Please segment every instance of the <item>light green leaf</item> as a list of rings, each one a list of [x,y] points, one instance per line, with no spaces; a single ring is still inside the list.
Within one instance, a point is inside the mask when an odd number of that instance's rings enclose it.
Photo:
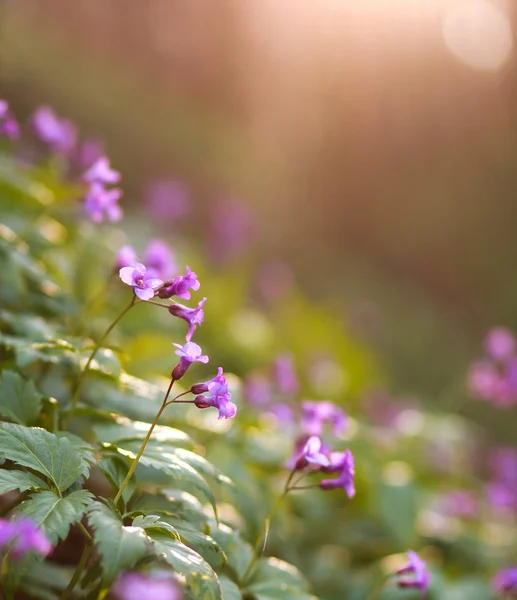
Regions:
[[[256,567],[254,568],[252,577],[249,583],[243,591],[247,594],[251,594],[256,600],[281,600],[288,598],[295,600],[316,600],[308,591],[307,584],[300,572],[294,566],[275,558],[269,558],[258,561]]]
[[[48,485],[43,480],[31,473],[18,470],[10,470],[0,469],[0,495],[10,491],[17,490],[21,493],[30,489],[34,490],[41,489],[48,489]]]
[[[156,554],[160,556],[179,573],[185,576],[189,592],[193,598],[207,600],[222,600],[222,593],[218,578],[209,564],[197,553],[179,541],[167,537],[162,533],[156,533],[152,532],[151,536]]]
[[[204,529],[208,520],[207,516],[204,512],[201,504],[195,496],[181,490],[172,490],[168,489],[159,494],[141,493],[132,499],[131,504],[131,510],[144,513],[164,514],[171,517],[180,518],[187,521],[200,529]]]
[[[221,586],[222,592],[223,600],[242,600],[242,595],[238,586],[226,575],[222,574],[223,575],[219,575],[219,581]]]
[[[114,456],[104,456],[97,462],[97,466],[101,469],[104,474],[113,486],[116,491],[120,488],[129,470],[129,467],[122,457],[116,455]],[[125,503],[127,503],[134,492],[136,485],[136,479],[133,474],[123,492],[122,497]]]
[[[149,430],[150,424],[140,421],[132,421],[124,417],[118,417],[114,423],[102,423],[94,425],[93,429],[97,436],[99,442],[110,443],[116,443],[125,440],[133,440],[138,439],[143,440]],[[153,440],[157,442],[168,442],[176,445],[189,446],[193,445],[191,440],[187,434],[177,429],[170,427],[159,425],[153,430]]]
[[[36,389],[33,382],[24,380],[18,373],[11,371],[3,371],[0,377],[0,414],[13,422],[24,425],[28,425],[34,423],[38,417],[41,411],[41,404],[42,396]]]
[[[68,534],[70,526],[80,521],[88,506],[92,501],[93,497],[91,493],[86,490],[78,490],[65,497],[61,498],[53,492],[49,491],[45,491],[33,494],[30,499],[24,502],[20,505],[19,510],[32,519],[36,524],[42,528],[52,544],[56,544],[59,539],[65,539]]]
[[[53,434],[41,428],[31,428],[9,423],[0,423],[0,458],[8,459],[18,464],[35,470],[47,477],[60,492],[65,492],[84,472],[84,463],[81,455],[74,450],[69,440],[65,438],[59,438]]]
[[[209,535],[198,530],[187,521],[171,518],[164,518],[167,522],[174,526],[182,541],[197,552],[215,569],[219,569],[228,561],[225,553],[219,544]]]
[[[239,533],[233,530],[229,527],[223,524],[218,525],[214,523],[210,533],[211,537],[217,542],[224,551],[227,557],[228,564],[233,570],[239,580],[244,576],[252,557],[253,551],[251,545],[240,537]]]
[[[150,530],[158,530],[175,539],[181,541],[180,536],[176,529],[169,523],[161,519],[161,517],[157,515],[137,515],[133,521],[132,525],[135,527],[140,527],[147,531]]]
[[[122,571],[133,567],[146,553],[149,545],[148,538],[143,529],[139,527],[124,526],[114,511],[99,502],[95,502],[89,511],[88,520],[93,529],[93,537],[98,550],[102,558],[101,564],[105,582],[110,584]]]

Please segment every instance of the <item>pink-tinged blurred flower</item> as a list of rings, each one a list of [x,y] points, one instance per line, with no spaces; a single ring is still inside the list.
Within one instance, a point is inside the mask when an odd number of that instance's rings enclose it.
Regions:
[[[471,365],[467,373],[467,387],[470,394],[475,397],[488,400],[492,400],[495,396],[498,387],[499,375],[495,366],[486,361],[480,361]]]
[[[178,220],[185,216],[188,211],[188,193],[185,186],[181,182],[173,180],[156,180],[149,184],[145,192],[145,198],[152,215],[162,220]]]
[[[112,589],[113,593],[118,600],[183,600],[183,595],[182,590],[174,580],[169,573],[164,572],[146,573],[142,573],[134,571],[127,571],[120,576],[115,583]]]
[[[332,428],[332,433],[336,436],[341,435],[346,430],[348,418],[342,409],[329,401],[316,402],[308,401],[303,401],[302,406],[303,416],[301,426],[304,432],[310,435],[321,436],[326,424],[331,424]]]
[[[0,550],[8,546],[12,554],[16,558],[24,556],[28,551],[33,551],[42,556],[48,555],[52,549],[52,545],[41,530],[29,519],[24,517],[17,520],[11,521],[7,519],[0,519]]]
[[[118,188],[106,189],[102,183],[92,183],[84,199],[84,210],[91,220],[95,222],[102,222],[105,218],[109,221],[113,222],[120,221],[124,213],[118,203],[122,195],[122,191]]]
[[[18,123],[9,108],[7,101],[0,99],[0,136],[5,136],[12,140],[18,139],[20,135],[20,131]]]
[[[172,378],[175,380],[179,380],[184,376],[190,365],[196,362],[204,363],[205,364],[209,362],[208,356],[202,354],[200,346],[192,342],[188,342],[182,346],[179,344],[173,344],[177,349],[174,353],[180,357],[180,362],[175,367],[172,372]]]
[[[299,391],[299,383],[296,375],[293,357],[291,354],[285,353],[278,356],[274,364],[274,370],[277,387],[282,394],[293,395]]]
[[[285,425],[289,425],[293,424],[294,420],[294,415],[293,410],[291,406],[285,403],[271,403],[265,410],[276,417],[277,421]]]
[[[119,272],[120,278],[125,284],[132,286],[136,296],[142,300],[147,301],[154,297],[156,291],[163,283],[161,280],[153,278],[147,273],[144,265],[140,263],[136,263],[135,265],[121,268]]]
[[[121,178],[120,172],[117,171],[111,168],[109,160],[106,156],[100,156],[83,175],[83,181],[90,184],[94,183],[111,184],[115,184],[119,182]]]
[[[90,168],[96,161],[105,155],[105,151],[104,142],[98,138],[86,138],[78,147],[74,155],[74,164],[83,171]]]
[[[472,492],[464,490],[454,490],[444,495],[441,499],[441,506],[444,513],[450,516],[469,519],[475,518],[478,514],[478,502],[475,496]]]
[[[189,290],[197,291],[200,287],[200,283],[197,278],[197,274],[190,269],[189,266],[186,266],[186,272],[184,276],[178,276],[171,281],[165,282],[164,286],[160,291],[159,296],[162,298],[170,298],[173,296],[177,296],[185,300],[190,300],[191,295]]]
[[[254,225],[252,216],[248,208],[240,202],[229,198],[228,200],[215,204],[211,220],[211,229],[209,241],[209,257],[215,261],[223,264],[235,256],[239,255],[248,247],[253,236]]]
[[[49,106],[40,106],[34,113],[31,118],[31,124],[34,131],[38,138],[56,152],[65,155],[70,154],[75,148],[77,137],[77,129],[69,120],[59,118]]]
[[[397,585],[402,588],[411,588],[420,590],[423,598],[429,589],[430,575],[425,562],[420,558],[416,552],[410,550],[408,553],[408,563],[396,572],[397,581]]]
[[[219,366],[217,375],[211,380],[200,384],[196,384],[191,388],[191,392],[197,395],[193,403],[201,409],[212,407],[219,409],[219,415],[218,419],[225,418],[232,418],[236,415],[237,409],[236,405],[231,402],[231,394],[228,389],[227,381],[223,374],[223,369]],[[209,396],[201,395],[208,392]]]
[[[186,337],[187,342],[190,342],[196,328],[202,324],[204,320],[204,314],[203,307],[207,299],[203,298],[198,304],[196,308],[189,308],[180,304],[172,304],[168,309],[171,314],[186,321],[188,324],[188,329]]]
[[[295,466],[296,470],[302,470],[310,465],[315,469],[319,469],[322,467],[327,467],[330,465],[330,461],[325,451],[326,450],[320,438],[316,436],[311,436],[306,442],[296,459]]]
[[[175,275],[178,271],[173,253],[167,244],[162,239],[151,239],[146,248],[144,256],[144,262],[149,272],[155,277],[165,280],[169,279]]]
[[[348,497],[351,498],[355,495],[355,469],[354,458],[350,450],[347,449],[343,452],[331,452],[329,458],[329,465],[321,467],[323,472],[330,473],[337,473],[339,477],[332,479],[325,479],[320,482],[320,487],[324,490],[330,490],[340,488],[344,489]]]
[[[489,332],[485,340],[484,345],[485,350],[488,356],[497,361],[505,361],[514,355],[516,347],[515,339],[511,332],[506,328],[502,327],[496,327]]]
[[[268,405],[273,401],[271,384],[268,378],[259,373],[253,373],[246,378],[244,384],[244,396],[249,403],[256,406],[263,406]]]
[[[492,586],[495,592],[501,594],[506,594],[506,597],[517,597],[517,567],[508,567],[499,571],[492,580]]]
[[[260,293],[267,302],[272,302],[281,298],[290,292],[293,287],[294,279],[292,271],[288,264],[279,260],[272,260],[263,264],[260,268],[257,274],[257,285]]]
[[[115,261],[115,270],[118,271],[125,267],[134,267],[138,261],[136,253],[134,249],[131,246],[128,245],[121,247],[116,256]]]

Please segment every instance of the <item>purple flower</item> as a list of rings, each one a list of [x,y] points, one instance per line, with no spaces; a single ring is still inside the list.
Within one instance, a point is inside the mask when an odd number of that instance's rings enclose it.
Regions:
[[[194,402],[197,407],[201,409],[212,407],[216,407],[219,411],[219,415],[218,419],[225,418],[232,418],[236,415],[237,409],[236,405],[231,402],[231,394],[228,390],[226,379],[223,375],[223,369],[219,366],[217,375],[210,381],[192,386],[191,390],[193,394],[202,394],[208,392],[210,396],[197,395]]]
[[[68,155],[75,147],[77,136],[77,131],[75,126],[69,121],[65,119],[59,119],[50,107],[46,106],[42,106],[35,111],[31,119],[33,129],[37,136],[53,150],[64,155]]]
[[[109,221],[115,222],[121,220],[123,215],[123,211],[117,203],[122,195],[122,191],[118,188],[106,189],[102,183],[92,183],[84,199],[84,210],[94,222],[102,222],[105,218]]]
[[[0,519],[0,550],[8,545],[14,557],[21,557],[30,551],[34,551],[40,555],[45,556],[50,553],[52,546],[42,531],[28,518],[23,517],[14,521],[6,519]]]
[[[9,109],[7,101],[0,99],[0,136],[3,135],[13,140],[18,139],[20,134],[20,131],[18,123],[14,117]]]
[[[267,412],[275,416],[278,421],[283,424],[292,424],[294,421],[294,415],[292,407],[288,404],[284,403],[274,403],[267,407]]]
[[[496,395],[499,383],[499,375],[496,367],[487,361],[480,361],[471,365],[467,373],[467,387],[470,394],[475,397],[487,400],[492,400]]]
[[[343,488],[350,499],[355,495],[355,471],[354,458],[350,450],[346,449],[345,452],[334,452],[329,455],[329,466],[322,466],[322,470],[327,473],[338,473],[338,477],[334,479],[325,479],[320,482],[320,487],[324,490],[330,490],[339,488]]]
[[[322,467],[328,467],[330,463],[329,459],[325,452],[325,448],[320,438],[316,436],[311,436],[306,442],[296,460],[295,467],[298,470],[302,470],[310,465],[315,468],[318,469]]]
[[[517,567],[508,567],[499,571],[495,576],[492,581],[492,587],[496,593],[517,593]]]
[[[158,573],[160,572],[146,574],[133,571],[127,571],[118,578],[112,589],[114,594],[118,600],[182,600],[183,596],[182,592],[178,585],[172,578],[169,573]]]
[[[104,143],[101,139],[95,138],[87,138],[78,147],[74,156],[74,162],[80,170],[88,169],[100,158],[104,156]]]
[[[172,344],[178,348],[175,352],[176,355],[180,357],[180,362],[175,367],[172,372],[172,378],[178,380],[182,378],[192,363],[196,362],[205,363],[205,364],[209,362],[208,356],[202,354],[201,346],[189,341],[183,346],[176,344]]]
[[[489,331],[484,343],[485,350],[488,356],[497,361],[504,361],[514,355],[515,351],[515,341],[514,337],[510,331],[503,327],[496,327]]]
[[[121,247],[116,256],[115,263],[115,270],[118,271],[125,267],[134,267],[138,261],[136,253],[134,249],[131,246],[128,245]]]
[[[183,184],[177,181],[171,180],[157,180],[149,184],[145,193],[146,200],[152,213],[159,219],[179,219],[185,215],[188,210],[188,197],[187,192]]]
[[[121,176],[119,172],[110,168],[109,159],[105,156],[101,156],[94,162],[88,170],[84,173],[82,178],[84,182],[91,184],[93,183],[114,184],[119,183]]]
[[[154,297],[155,290],[161,286],[163,282],[159,279],[151,278],[148,274],[144,265],[140,263],[136,263],[133,267],[129,266],[121,268],[119,272],[120,278],[125,284],[132,286],[135,294],[139,299],[147,301]]]
[[[343,410],[329,401],[316,402],[308,401],[303,401],[302,406],[303,415],[301,427],[309,435],[321,436],[323,432],[324,426],[328,423],[332,425],[332,431],[335,436],[342,434],[347,426],[347,417]]]
[[[198,304],[196,308],[189,308],[180,304],[172,304],[168,309],[171,314],[184,320],[188,323],[188,330],[186,339],[189,343],[198,325],[202,325],[204,318],[204,314],[203,307],[207,299],[203,298]]]
[[[258,406],[262,406],[270,404],[272,401],[272,393],[270,381],[265,376],[258,373],[254,373],[247,377],[244,383],[244,393],[247,400],[252,404]]]
[[[427,569],[426,563],[420,558],[416,552],[410,550],[408,553],[408,563],[396,572],[398,586],[402,588],[413,588],[420,589],[423,598],[428,589],[430,580],[430,575]]]
[[[158,277],[163,280],[171,278],[177,271],[177,269],[174,256],[168,245],[160,239],[151,239],[147,246],[144,257],[144,263],[149,271],[154,277]]]
[[[251,214],[248,208],[241,203],[233,199],[228,199],[222,202],[214,204],[214,210],[212,214],[212,227],[209,245],[210,257],[220,263],[224,263],[234,256],[241,254],[249,243],[252,236],[253,222]]]
[[[266,301],[272,302],[285,296],[293,287],[293,274],[290,266],[286,263],[279,260],[273,260],[263,264],[258,271],[256,279],[257,285],[259,291]]]
[[[441,497],[443,512],[454,517],[467,518],[475,518],[478,513],[478,504],[476,498],[471,492],[464,490],[454,490]]]
[[[159,294],[161,298],[169,298],[173,296],[177,296],[185,300],[190,300],[191,296],[189,289],[196,291],[200,289],[200,284],[197,278],[197,274],[191,271],[190,267],[186,265],[186,272],[184,276],[178,276],[173,280],[165,283]]]
[[[291,354],[285,353],[278,356],[274,365],[275,376],[278,388],[282,394],[293,395],[299,391],[299,385],[295,370],[293,358]]]

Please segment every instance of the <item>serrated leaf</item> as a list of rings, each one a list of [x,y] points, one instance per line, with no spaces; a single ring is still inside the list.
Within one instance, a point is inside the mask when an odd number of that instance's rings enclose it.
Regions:
[[[149,430],[150,424],[140,421],[135,421],[122,417],[118,417],[114,423],[103,423],[97,424],[92,427],[99,441],[107,443],[117,443],[123,440],[133,440],[138,439],[143,440]],[[177,429],[167,426],[157,425],[153,432],[153,440],[157,442],[169,442],[178,445],[185,445],[192,446],[192,442],[188,435]]]
[[[308,591],[307,584],[301,573],[292,565],[276,558],[260,559],[253,569],[252,576],[244,591],[246,594],[250,594],[257,600],[281,600],[284,598],[291,598],[294,600],[316,600]]]
[[[77,490],[65,497],[61,498],[52,491],[45,491],[32,494],[31,497],[20,505],[19,510],[32,519],[36,524],[42,528],[52,544],[56,544],[59,539],[65,539],[68,534],[70,526],[80,521],[88,506],[92,501],[93,497],[91,493],[86,490]]]
[[[219,580],[222,591],[223,600],[242,600],[242,595],[238,586],[226,575],[222,574],[223,575],[219,575]]]
[[[171,518],[163,517],[167,522],[173,526],[183,542],[201,555],[214,569],[218,569],[225,565],[227,561],[226,554],[218,543],[209,535],[198,530],[187,521]]]
[[[41,404],[42,396],[31,381],[27,381],[21,377],[18,373],[11,371],[3,371],[0,377],[0,414],[13,422],[24,425],[28,425],[34,423],[38,417],[41,411]]]
[[[177,540],[181,541],[180,536],[174,526],[167,522],[161,519],[160,515],[137,515],[131,524],[136,527],[140,527],[147,531],[150,530],[156,530],[161,531],[165,534]]]
[[[10,470],[0,469],[0,495],[10,491],[17,490],[21,493],[28,490],[48,489],[48,485],[42,479],[31,473],[18,470]]]
[[[129,470],[129,467],[121,456],[104,456],[96,463],[113,486],[116,491],[120,488]],[[136,485],[136,479],[134,474],[130,479],[123,492],[122,497],[125,503],[127,503],[134,492]]]
[[[204,512],[201,504],[195,496],[181,490],[163,490],[163,493],[157,494],[143,493],[132,499],[131,504],[132,510],[147,513],[163,514],[172,517],[180,518],[189,522],[200,529],[204,528],[208,520],[207,516]]]
[[[18,464],[35,470],[49,479],[60,492],[66,491],[84,472],[84,465],[81,455],[75,452],[69,440],[65,438],[59,438],[55,435],[43,429],[26,427],[9,423],[0,423],[0,457],[11,460]]]
[[[205,600],[222,600],[222,592],[217,576],[209,564],[197,553],[179,541],[167,538],[162,533],[151,533],[155,552],[159,555],[180,574],[184,575],[186,580],[189,591],[193,597]]]
[[[253,550],[250,544],[241,538],[238,532],[223,524],[218,525],[214,523],[210,533],[212,538],[216,541],[225,552],[229,566],[233,569],[239,580],[244,576],[252,557]]]
[[[96,502],[91,508],[88,515],[88,520],[93,530],[93,537],[98,550],[102,558],[101,562],[105,583],[111,583],[122,571],[133,567],[146,553],[149,545],[147,536],[142,528],[124,526],[115,512],[100,502]]]

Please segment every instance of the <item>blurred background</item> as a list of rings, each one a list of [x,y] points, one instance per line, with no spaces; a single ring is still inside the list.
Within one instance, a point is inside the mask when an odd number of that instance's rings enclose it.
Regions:
[[[467,365],[479,353],[482,338],[489,326],[500,324],[517,329],[515,261],[517,254],[517,77],[515,43],[517,5],[509,0],[282,0],[150,0],[138,3],[119,0],[4,0],[0,4],[0,97],[8,98],[19,117],[27,117],[39,104],[49,104],[84,130],[104,139],[113,164],[123,172],[126,211],[138,217],[150,209],[145,200],[148,180],[173,180],[177,186],[177,211],[157,220],[149,233],[164,237],[172,244],[179,233],[201,241],[214,216],[229,215],[220,233],[234,254],[216,258],[217,239],[207,253],[213,260],[212,271],[226,278],[233,268],[263,275],[268,289],[294,281],[309,297],[327,306],[330,317],[343,322],[354,337],[372,347],[389,388],[396,394],[417,394],[434,407],[452,402],[449,390],[461,387]],[[511,439],[514,420],[495,414],[498,429]],[[475,418],[486,419],[484,404],[470,406]],[[183,218],[182,197],[187,197],[188,217]]]

